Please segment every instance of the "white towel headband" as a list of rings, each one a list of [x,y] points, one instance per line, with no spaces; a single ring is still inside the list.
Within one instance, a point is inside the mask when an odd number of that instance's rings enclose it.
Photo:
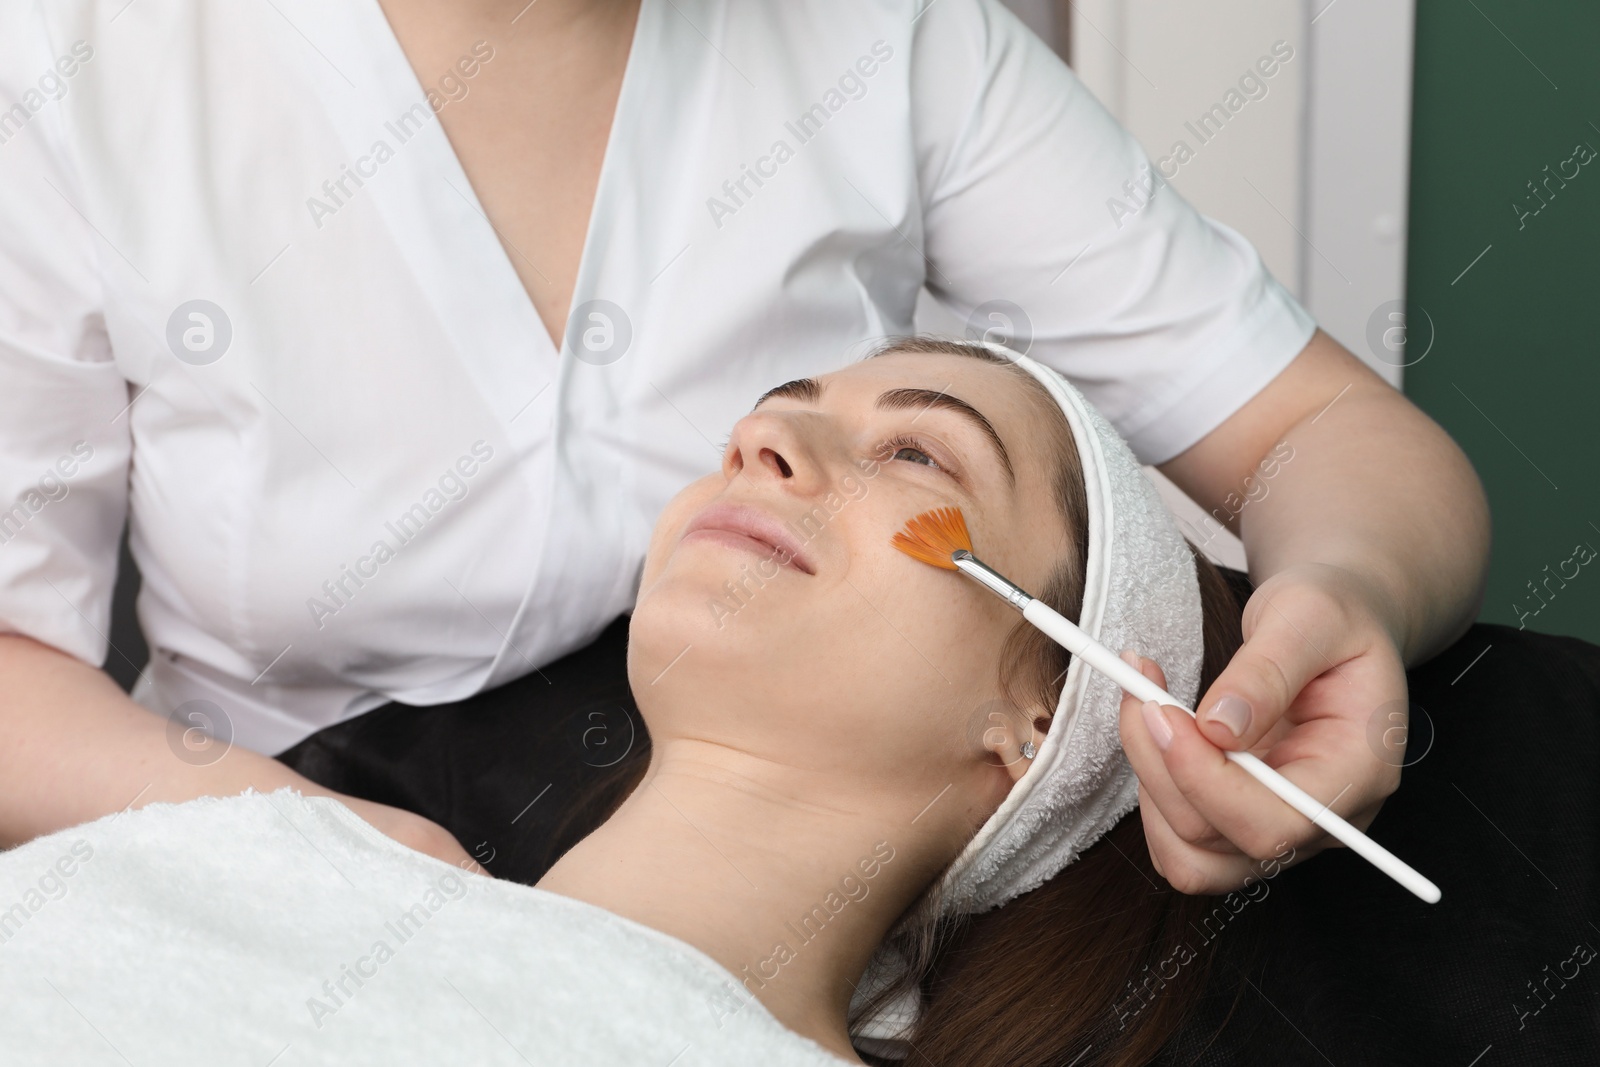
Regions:
[[[1125,441],[1083,395],[1055,370],[1001,345],[984,342],[991,351],[1017,364],[1044,385],[1066,416],[1083,469],[1088,509],[1087,571],[1079,627],[1115,652],[1131,646],[1162,664],[1170,693],[1192,706],[1198,692],[1203,653],[1202,608],[1193,557],[1172,516]],[[1119,731],[1121,688],[1073,657],[1048,732],[1031,765],[944,875],[943,915],[985,912],[1036,888],[1062,870],[1136,806],[1138,782],[1121,746]],[[878,1055],[905,1058],[903,1038],[916,1019],[920,1001],[912,989],[852,1029],[858,1047]],[[885,944],[874,954],[854,999],[858,1004],[904,969],[904,962]]]

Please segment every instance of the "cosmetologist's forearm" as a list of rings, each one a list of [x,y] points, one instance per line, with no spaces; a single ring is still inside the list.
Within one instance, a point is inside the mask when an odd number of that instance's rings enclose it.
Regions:
[[[1204,441],[1162,467],[1164,472],[1243,538],[1252,582],[1258,586],[1288,568],[1321,565],[1343,568],[1365,585],[1408,667],[1427,659],[1455,641],[1478,615],[1486,584],[1490,534],[1489,510],[1482,485],[1466,456],[1441,427],[1321,330],[1290,367]]]
[[[229,796],[252,786],[262,792],[290,785],[310,794],[328,792],[269,757],[236,747],[203,766],[182,758],[173,749],[167,721],[132,701],[105,673],[59,651],[20,635],[0,635],[0,848],[131,807],[159,801],[179,802],[206,795]]]

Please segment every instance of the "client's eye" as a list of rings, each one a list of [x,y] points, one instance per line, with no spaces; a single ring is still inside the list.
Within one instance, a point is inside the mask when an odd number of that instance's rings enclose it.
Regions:
[[[881,449],[881,453],[890,453],[889,460],[905,459],[909,462],[923,464],[938,469],[945,469],[923,449],[920,440],[906,436],[899,436],[885,442]]]

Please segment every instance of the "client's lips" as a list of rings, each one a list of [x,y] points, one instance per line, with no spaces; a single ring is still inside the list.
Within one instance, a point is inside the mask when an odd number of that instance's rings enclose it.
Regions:
[[[770,556],[779,562],[809,575],[815,573],[815,566],[800,542],[786,526],[768,514],[750,506],[718,503],[702,509],[687,525],[681,539],[685,540],[698,533],[730,534],[746,540],[750,549]]]

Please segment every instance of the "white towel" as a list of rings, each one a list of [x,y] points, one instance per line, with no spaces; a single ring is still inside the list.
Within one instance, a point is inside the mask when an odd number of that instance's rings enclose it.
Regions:
[[[987,347],[1024,368],[1048,389],[1067,417],[1084,470],[1088,508],[1088,555],[1085,594],[1077,626],[1115,652],[1131,647],[1162,664],[1170,693],[1192,707],[1197,696],[1203,655],[1202,608],[1193,556],[1169,511],[1125,441],[1089,401],[1056,370],[992,342]],[[1049,731],[1028,769],[954,863],[945,879],[945,914],[982,913],[1039,886],[1066,867],[1137,805],[1137,782],[1119,739],[1121,688],[1076,657],[1069,667]],[[918,1017],[919,999],[908,993],[853,1029],[859,1047],[903,1059],[905,1046],[897,1040]],[[904,963],[881,946],[857,992],[857,1002],[904,967]]]
[[[678,939],[573,898],[463,872],[385,838],[339,802],[282,791],[143,808],[41,838],[0,855],[0,1064],[175,1064],[298,1067],[309,1064],[700,1065],[768,1064],[831,1067],[847,1062],[781,1025],[722,965]]]

